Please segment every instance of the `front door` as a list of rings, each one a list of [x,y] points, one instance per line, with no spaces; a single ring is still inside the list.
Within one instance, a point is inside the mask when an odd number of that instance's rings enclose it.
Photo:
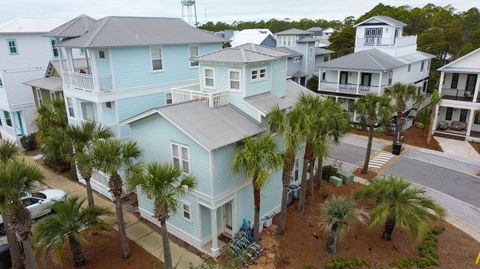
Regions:
[[[344,71],[341,71],[340,74],[340,84],[345,84],[345,86],[348,82],[348,72]]]
[[[233,233],[232,234],[233,228],[233,219],[232,217],[233,213],[233,208],[232,201],[230,201],[223,206],[223,230],[225,235],[229,237],[231,237]]]
[[[475,87],[477,79],[477,75],[475,74],[468,74],[467,77],[467,79],[465,91],[472,95],[474,94]]]

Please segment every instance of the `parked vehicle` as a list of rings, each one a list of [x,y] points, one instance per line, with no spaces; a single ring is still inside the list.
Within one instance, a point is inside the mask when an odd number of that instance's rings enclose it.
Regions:
[[[50,206],[55,202],[64,198],[66,195],[65,191],[58,189],[48,189],[36,192],[27,194],[22,198],[22,202],[29,211],[30,211],[32,219],[36,219],[51,213]],[[5,233],[4,225],[2,217],[0,215],[0,235],[4,235]]]

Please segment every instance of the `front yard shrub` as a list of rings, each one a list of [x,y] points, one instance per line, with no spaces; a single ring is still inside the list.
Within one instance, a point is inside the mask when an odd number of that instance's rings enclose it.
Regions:
[[[37,134],[33,133],[32,134],[21,137],[20,141],[22,148],[28,151],[30,151],[38,148],[38,145],[36,141],[36,135]]]
[[[416,265],[419,268],[425,268],[431,266],[440,266],[437,247],[438,245],[438,240],[437,236],[444,231],[444,227],[440,226],[436,226],[428,232],[423,241],[418,247],[419,256],[417,258],[409,259],[402,259],[394,262],[389,265],[395,268],[411,268]]]
[[[360,257],[356,257],[352,258],[340,258],[328,261],[324,266],[325,269],[354,269],[364,267],[362,266],[370,267],[370,263],[365,259]]]
[[[322,171],[322,178],[326,180],[327,180],[331,177],[329,176],[335,176],[337,173],[338,169],[331,165],[325,165],[327,166],[323,166]]]

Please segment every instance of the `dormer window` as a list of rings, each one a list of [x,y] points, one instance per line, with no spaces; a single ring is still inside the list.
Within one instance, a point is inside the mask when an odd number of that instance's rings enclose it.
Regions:
[[[261,80],[266,78],[266,68],[264,67],[260,68],[254,69],[251,70],[251,79],[252,81],[256,81]]]

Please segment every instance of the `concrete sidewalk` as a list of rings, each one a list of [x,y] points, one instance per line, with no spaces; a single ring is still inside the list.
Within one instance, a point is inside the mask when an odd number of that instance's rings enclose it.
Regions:
[[[142,247],[148,252],[163,262],[162,238],[160,234],[141,221],[134,215],[124,210],[124,218],[126,226],[127,237]],[[51,171],[40,165],[29,156],[24,156],[24,159],[28,162],[37,164],[44,174],[46,178],[45,184],[52,188],[57,188],[66,191],[68,197],[78,197],[82,199],[86,199],[86,190],[80,183],[73,182],[66,178]],[[195,254],[180,246],[174,242],[170,241],[170,246],[174,265],[178,263],[178,268],[189,268],[191,264],[197,266],[203,263],[202,258]],[[114,203],[95,193],[94,192],[95,205],[104,207],[115,213],[115,208]],[[112,220],[116,219],[115,214]]]

